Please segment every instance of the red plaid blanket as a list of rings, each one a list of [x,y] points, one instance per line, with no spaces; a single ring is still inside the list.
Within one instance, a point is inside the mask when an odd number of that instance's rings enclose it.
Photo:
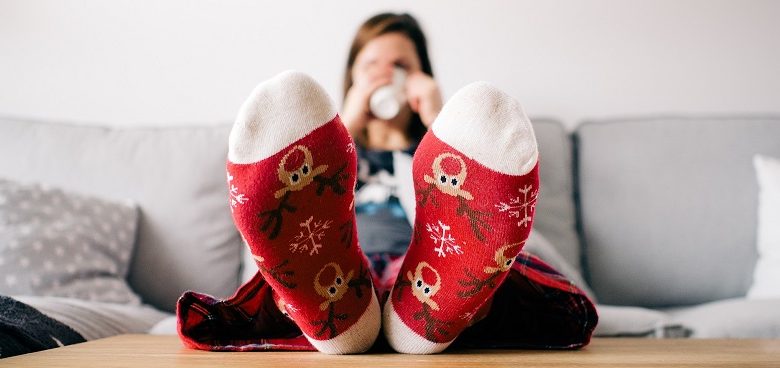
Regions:
[[[463,331],[451,347],[491,348],[569,349],[582,347],[588,344],[598,319],[595,307],[586,295],[568,280],[541,260],[522,251],[517,258],[507,278],[494,295],[474,317],[475,323]],[[184,293],[177,303],[178,333],[184,344],[191,348],[216,351],[298,350],[315,350],[292,321],[279,311],[274,299],[272,290],[258,272],[252,279],[238,289],[232,297],[222,300],[191,291]],[[397,258],[387,265],[385,273],[391,272],[390,277],[374,276],[381,302],[386,298],[388,286],[392,286],[402,258]],[[386,345],[381,341],[376,344],[378,350]]]

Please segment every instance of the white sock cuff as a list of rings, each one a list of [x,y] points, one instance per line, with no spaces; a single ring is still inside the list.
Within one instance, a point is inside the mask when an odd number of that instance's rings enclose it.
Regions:
[[[333,119],[337,112],[335,105],[324,89],[312,78],[304,73],[293,71],[285,71],[257,86],[241,107],[229,136],[228,160],[234,163],[243,164],[256,162],[271,156]]]
[[[432,125],[432,131],[439,139],[483,165],[497,172],[512,175],[524,175],[535,167],[538,157],[537,143],[530,121],[519,103],[506,93],[485,82],[474,82],[462,88],[448,100]]]

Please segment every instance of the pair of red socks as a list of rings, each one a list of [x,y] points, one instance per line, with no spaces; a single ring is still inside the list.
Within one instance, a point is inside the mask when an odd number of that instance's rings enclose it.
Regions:
[[[413,170],[417,204],[413,237],[392,291],[381,309],[373,285],[369,265],[357,241],[354,208],[354,191],[356,180],[356,156],[354,144],[325,90],[307,75],[287,71],[259,85],[242,107],[230,135],[227,171],[234,221],[259,266],[260,273],[272,288],[277,307],[297,325],[311,344],[321,352],[334,354],[357,353],[371,348],[382,326],[387,340],[397,352],[422,354],[441,352],[475,319],[476,313],[491,297],[503,280],[530,233],[539,185],[536,142],[530,122],[518,103],[506,94],[486,83],[475,83],[462,88],[448,101],[415,152]]]

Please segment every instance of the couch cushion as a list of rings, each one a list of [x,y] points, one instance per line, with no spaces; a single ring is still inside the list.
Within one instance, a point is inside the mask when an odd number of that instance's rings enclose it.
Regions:
[[[119,200],[128,198],[137,203],[141,210],[136,247],[128,277],[130,284],[145,301],[165,310],[173,310],[177,299],[184,290],[192,289],[218,296],[229,296],[237,287],[241,240],[232,223],[226,194],[225,167],[229,126],[152,128],[113,128],[34,122],[0,117],[0,175],[22,181],[41,182],[88,194]]]
[[[780,299],[749,300],[742,298],[736,298],[708,303],[693,307],[667,310],[670,320],[690,328],[693,333],[690,337],[699,338],[770,338],[775,339],[780,338]]]
[[[547,119],[531,119],[539,149],[540,171],[540,192],[535,214],[534,225],[558,251],[568,263],[574,267],[577,272],[581,272],[581,256],[579,240],[576,232],[575,211],[573,192],[572,159],[572,152],[570,135],[559,122]]]
[[[597,309],[599,317],[598,325],[594,331],[594,336],[601,337],[637,337],[660,338],[678,338],[691,336],[691,329],[676,321],[672,320],[670,315],[661,311],[637,307],[601,305],[597,305]]]
[[[665,306],[693,304],[746,295],[756,260],[756,240],[757,186],[751,159],[757,153],[780,155],[780,119],[747,118],[743,119],[676,119],[668,118],[587,123],[577,128],[578,160],[578,185],[585,255],[590,284],[601,302],[618,305]]]

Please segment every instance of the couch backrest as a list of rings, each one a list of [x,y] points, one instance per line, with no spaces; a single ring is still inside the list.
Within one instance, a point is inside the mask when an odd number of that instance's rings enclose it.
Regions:
[[[743,119],[670,119],[657,119],[616,121],[583,124],[576,131],[579,203],[586,265],[591,285],[601,302],[620,305],[669,306],[692,304],[745,295],[752,280],[752,273],[757,257],[756,247],[757,187],[752,161],[753,154],[761,153],[780,158],[780,119],[749,118]]]
[[[573,194],[572,146],[570,136],[561,123],[551,119],[531,119],[539,148],[540,154],[540,192],[535,214],[534,229],[544,235],[563,257],[577,272],[581,272],[581,252],[576,227],[576,215]]]
[[[0,176],[28,182],[41,182],[71,190],[112,199],[132,199],[141,207],[141,215],[136,247],[128,278],[131,285],[146,302],[165,310],[172,311],[176,301],[183,291],[190,289],[221,297],[229,296],[238,286],[241,239],[232,223],[227,200],[225,169],[229,125],[200,127],[142,128],[113,128],[46,123],[0,118]]]

